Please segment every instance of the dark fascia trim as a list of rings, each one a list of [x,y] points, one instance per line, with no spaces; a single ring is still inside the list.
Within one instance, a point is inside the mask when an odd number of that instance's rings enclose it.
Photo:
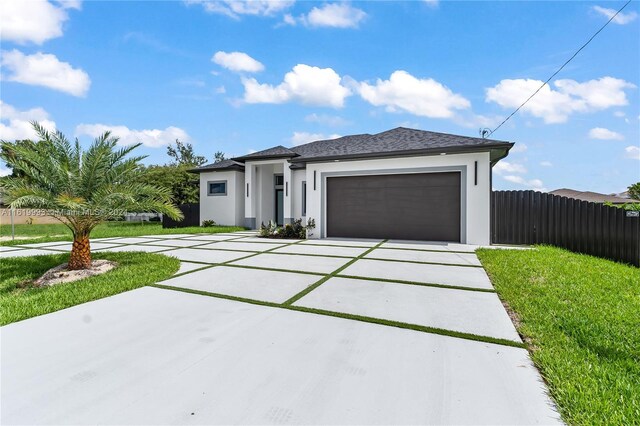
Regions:
[[[516,144],[512,143],[509,147],[501,151],[502,150],[495,149],[491,151],[491,155],[492,157],[495,152],[497,156],[494,158],[490,158],[490,162],[491,168],[499,161],[504,158],[508,156],[510,149]]]
[[[397,151],[387,152],[369,153],[345,155],[338,155],[318,157],[303,158],[295,158],[290,160],[293,164],[302,163],[309,163],[324,162],[336,160],[356,160],[376,158],[389,158],[400,157],[423,156],[434,156],[443,153],[452,153],[459,154],[463,153],[482,152],[498,150],[504,150],[505,154],[499,158],[504,158],[515,143],[507,142],[509,143],[488,144],[474,147],[470,146],[451,147],[443,148],[433,148],[417,150]]]
[[[291,153],[293,154],[280,154],[264,155],[248,157],[244,156],[240,157],[232,158],[233,161],[243,162],[250,161],[255,161],[267,159],[276,159],[280,158],[284,159],[291,158],[299,156],[299,154]]]
[[[205,172],[231,171],[234,171],[245,172],[244,167],[245,166],[237,165],[231,165],[226,167],[220,168],[198,168],[187,170],[189,173],[193,173],[197,174]]]

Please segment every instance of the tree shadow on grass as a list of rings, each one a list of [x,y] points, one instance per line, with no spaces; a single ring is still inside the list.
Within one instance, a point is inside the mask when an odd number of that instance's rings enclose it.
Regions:
[[[22,257],[16,257],[0,261],[0,296],[9,294],[17,290],[21,291],[35,289],[28,284],[38,278],[48,270],[52,268],[68,261],[69,254],[56,254],[54,255],[26,256]]]

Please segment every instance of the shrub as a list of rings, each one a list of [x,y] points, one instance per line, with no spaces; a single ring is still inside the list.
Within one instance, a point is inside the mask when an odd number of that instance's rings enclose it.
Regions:
[[[215,221],[213,220],[204,220],[202,223],[202,227],[213,227],[217,225]]]
[[[291,224],[287,224],[283,227],[280,227],[271,220],[267,226],[262,222],[259,232],[259,236],[264,238],[285,239],[306,239],[311,229],[315,228],[315,222],[313,219],[309,219],[306,227],[302,223],[302,219],[296,219]]]

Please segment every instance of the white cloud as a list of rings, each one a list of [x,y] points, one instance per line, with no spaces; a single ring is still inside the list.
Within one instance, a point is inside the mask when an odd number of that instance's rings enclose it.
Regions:
[[[352,94],[349,89],[341,84],[341,78],[332,68],[320,68],[298,63],[290,72],[285,75],[283,82],[276,86],[258,83],[255,78],[244,78],[242,81],[245,89],[244,98],[245,103],[270,103],[277,104],[295,101],[303,104],[339,108],[344,106],[344,99]]]
[[[284,24],[295,26],[299,23],[306,26],[316,28],[320,27],[343,28],[357,28],[362,21],[367,17],[366,13],[360,9],[354,7],[347,3],[328,3],[319,7],[315,7],[306,15],[301,15],[297,18],[290,14],[284,15],[283,20]]]
[[[511,154],[516,153],[524,152],[528,150],[528,146],[526,144],[522,143],[516,143],[513,148],[511,148],[510,152]]]
[[[521,176],[511,175],[507,175],[502,177],[508,181],[531,189],[539,191],[546,192],[546,188],[544,186],[543,182],[539,179],[532,179],[528,180]]]
[[[435,8],[439,6],[439,0],[423,0],[423,2],[427,4],[429,6]]]
[[[39,52],[31,55],[26,55],[15,49],[11,51],[2,51],[1,65],[10,73],[2,76],[2,80],[12,81],[30,85],[42,86],[67,93],[76,96],[84,97],[88,92],[91,82],[87,73],[81,69],[74,68],[68,63],[59,61],[55,55],[49,54],[44,54]]]
[[[629,146],[625,148],[625,155],[626,157],[631,159],[640,160],[640,147],[636,146]]]
[[[190,141],[190,136],[183,129],[171,126],[162,130],[158,129],[132,130],[125,126],[116,126],[101,124],[81,124],[76,127],[76,135],[87,135],[95,138],[101,135],[106,131],[111,131],[113,135],[120,138],[119,145],[130,145],[139,142],[146,146],[154,148],[164,146],[174,142],[177,138],[183,141]]]
[[[634,89],[635,85],[624,80],[611,77],[603,77],[597,80],[592,80],[582,83],[567,79],[554,81],[553,85],[557,90],[552,89],[549,85],[545,85],[521,110],[534,116],[541,118],[547,123],[565,123],[571,114],[579,112],[589,112],[601,110],[616,106],[623,106],[628,104],[625,89]],[[486,89],[486,101],[496,103],[504,108],[516,108],[540,87],[543,82],[539,80],[527,79],[505,79],[495,86]]]
[[[283,17],[283,23],[289,25],[293,26],[297,25],[298,21],[293,15],[289,14],[285,14]]]
[[[316,141],[323,140],[335,139],[341,137],[341,135],[337,134],[326,135],[321,133],[296,132],[295,132],[290,139],[291,144],[294,146],[300,145]]]
[[[351,6],[347,3],[335,3],[331,4],[326,4],[319,8],[315,7],[308,13],[306,20],[309,26],[314,27],[352,28],[357,28],[360,22],[367,16],[365,12],[360,9]]]
[[[527,172],[527,170],[522,164],[516,163],[511,163],[504,160],[500,160],[493,168],[493,171],[498,174],[501,175],[505,173],[518,173],[523,174]]]
[[[613,23],[621,25],[625,25],[635,20],[638,16],[637,12],[634,11],[627,13],[620,12],[612,21]],[[602,7],[598,6],[593,6],[592,9],[603,16],[607,18],[607,20],[612,18],[615,14],[617,10]]]
[[[224,94],[226,93],[226,89],[224,85],[221,85],[215,89],[215,93],[220,94]]]
[[[305,117],[305,121],[312,122],[333,127],[340,127],[349,124],[349,121],[339,116],[335,116],[323,114],[312,113]]]
[[[598,127],[592,128],[589,132],[589,138],[593,139],[606,140],[623,140],[624,136],[621,134],[611,130],[605,128]]]
[[[12,41],[21,44],[34,43],[39,45],[46,41],[63,35],[63,24],[69,18],[65,9],[80,9],[81,2],[77,0],[59,2],[60,8],[45,0],[4,0],[2,4],[2,13],[0,13],[0,40],[5,41]]]
[[[552,167],[553,165],[554,164],[549,161],[542,161],[541,163],[540,161],[540,166],[545,167]]]
[[[242,52],[228,52],[219,51],[214,54],[211,60],[221,66],[232,71],[239,72],[247,72],[254,73],[264,70],[264,65],[247,54]]]
[[[480,114],[473,113],[471,110],[466,112],[460,113],[453,116],[453,121],[457,124],[464,127],[477,129],[480,128],[487,128],[491,129],[498,125],[504,118],[504,117],[496,115],[489,116]]]
[[[462,110],[470,107],[470,102],[459,94],[455,94],[447,87],[432,79],[419,79],[404,71],[399,70],[392,73],[389,80],[377,79],[375,86],[364,82],[359,83],[358,90],[362,98],[375,106],[385,106],[388,112],[405,111],[415,115],[433,118],[451,118],[454,114],[454,110]]]
[[[623,111],[616,111],[612,114],[616,117],[622,118],[626,116],[625,112]]]
[[[66,9],[70,9],[81,10],[82,6],[82,0],[56,0],[57,4],[58,2],[62,8]]]
[[[11,175],[12,171],[11,169],[1,166],[0,167],[0,177],[2,177],[6,176]]]
[[[262,16],[273,16],[291,7],[295,2],[295,0],[222,0],[218,1],[200,0],[185,0],[184,3],[188,5],[200,4],[206,12],[226,15],[235,19],[239,19],[241,15]]]
[[[33,108],[25,111],[21,111],[10,105],[5,103],[0,100],[0,140],[12,141],[26,139],[37,140],[37,135],[30,122],[33,121],[38,121],[42,126],[51,131],[55,130],[56,126],[55,122],[51,120],[49,114],[43,108]]]

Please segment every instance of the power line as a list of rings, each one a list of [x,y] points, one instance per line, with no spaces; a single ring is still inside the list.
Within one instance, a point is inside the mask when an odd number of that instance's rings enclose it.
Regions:
[[[526,104],[546,85],[572,60],[605,28],[608,24],[616,18],[619,13],[629,4],[630,4],[631,0],[629,0],[599,29],[557,70],[526,100],[514,111],[507,117],[493,130],[487,133],[481,131],[483,138],[491,136],[495,132],[501,127]]]

